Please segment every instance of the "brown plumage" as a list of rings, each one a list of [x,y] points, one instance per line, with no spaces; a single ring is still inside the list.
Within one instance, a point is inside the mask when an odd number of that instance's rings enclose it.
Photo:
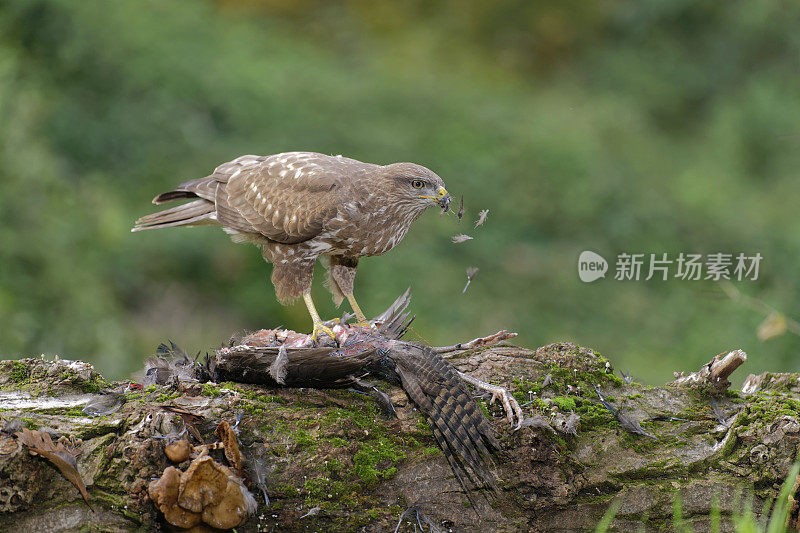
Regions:
[[[179,226],[219,225],[238,242],[253,242],[261,247],[264,260],[273,263],[272,279],[279,301],[285,304],[303,295],[317,329],[322,327],[308,295],[311,287],[314,263],[320,256],[329,270],[328,286],[338,306],[344,296],[348,298],[361,322],[367,321],[352,297],[355,274],[359,257],[379,255],[393,248],[403,239],[411,224],[426,209],[436,204],[447,210],[450,200],[441,178],[425,167],[411,163],[397,163],[383,166],[365,163],[350,158],[307,152],[290,152],[266,156],[245,155],[221,165],[209,176],[185,182],[173,190],[158,195],[152,202],[156,204],[182,199],[192,199],[188,203],[139,218],[132,231]]]
[[[399,376],[404,390],[428,420],[437,441],[459,482],[469,495],[468,480],[477,486],[495,488],[495,478],[487,466],[491,463],[491,451],[499,449],[494,430],[472,396],[466,384],[459,376],[456,369],[429,347],[411,342],[392,340],[385,344],[385,356],[394,366],[394,370]]]

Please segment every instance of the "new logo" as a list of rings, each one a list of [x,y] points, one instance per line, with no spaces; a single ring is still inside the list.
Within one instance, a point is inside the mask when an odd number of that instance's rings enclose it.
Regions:
[[[603,257],[596,253],[587,250],[582,252],[578,259],[578,274],[581,281],[588,283],[604,277],[608,269],[608,263]]]

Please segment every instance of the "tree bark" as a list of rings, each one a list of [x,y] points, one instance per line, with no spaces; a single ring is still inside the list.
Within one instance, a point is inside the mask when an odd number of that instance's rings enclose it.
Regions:
[[[260,509],[239,531],[394,531],[412,531],[417,523],[427,530],[480,531],[592,531],[614,500],[621,502],[611,530],[631,531],[667,529],[673,522],[673,498],[680,497],[684,519],[697,531],[708,531],[714,505],[721,511],[723,530],[747,499],[758,514],[767,500],[774,497],[795,460],[800,439],[800,382],[797,374],[767,374],[747,379],[748,395],[707,383],[718,357],[698,371],[696,380],[685,377],[658,388],[620,380],[604,356],[565,342],[531,350],[509,345],[482,346],[454,352],[449,362],[467,375],[507,387],[522,405],[527,418],[539,415],[551,425],[531,424],[513,432],[500,405],[486,405],[502,445],[493,469],[500,481],[497,493],[473,491],[471,505],[437,446],[429,427],[398,386],[378,384],[396,405],[397,418],[386,419],[371,397],[348,390],[299,389],[231,383],[183,383],[125,391],[125,383],[108,384],[88,363],[60,360],[29,359],[0,362],[0,398],[4,430],[0,436],[0,529],[12,531],[69,531],[90,525],[116,531],[169,529],[147,495],[147,485],[171,465],[164,452],[165,436],[178,434],[187,423],[208,443],[214,440],[214,430],[222,419],[236,427],[244,457],[257,453],[266,457],[269,509],[257,489],[252,488]],[[32,456],[15,435],[22,427],[79,439],[77,465],[96,512],[90,510],[75,487],[41,456]],[[600,402],[593,386],[626,418],[636,421],[653,437],[631,433]],[[83,413],[85,403],[105,399],[111,413],[92,418]],[[558,431],[572,411],[580,416],[576,435]],[[100,392],[116,386],[121,394],[111,397]]]

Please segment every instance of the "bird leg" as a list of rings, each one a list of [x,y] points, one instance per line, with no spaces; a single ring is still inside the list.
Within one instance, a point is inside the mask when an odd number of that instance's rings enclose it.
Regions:
[[[313,330],[311,335],[314,340],[316,340],[320,333],[327,333],[335,342],[336,338],[334,332],[328,327],[324,325],[316,309],[309,291],[303,294],[303,298],[313,321]]]
[[[346,297],[359,322],[353,325],[360,327],[369,327],[370,323],[356,301],[353,294],[354,282],[358,263],[357,259],[342,257],[332,257],[330,260],[329,272],[333,282],[340,292],[340,299],[342,294]]]
[[[510,339],[516,337],[518,334],[514,332],[509,332],[506,330],[501,330],[496,333],[485,337],[480,337],[464,343],[459,343],[454,345],[441,347],[433,347],[433,350],[444,358],[452,357],[451,351],[452,352],[463,350],[469,350],[480,347],[488,346],[504,340]]]
[[[370,327],[370,323],[363,313],[355,299],[353,294],[351,293],[345,295],[353,310],[359,322],[353,325],[363,327]]]
[[[515,398],[503,387],[484,382],[459,371],[458,374],[462,379],[478,388],[488,391],[492,394],[490,404],[494,403],[495,400],[499,398],[501,401],[505,410],[507,418],[514,430],[519,429],[524,419],[524,415],[522,410]],[[513,423],[515,415],[517,419],[517,424]]]

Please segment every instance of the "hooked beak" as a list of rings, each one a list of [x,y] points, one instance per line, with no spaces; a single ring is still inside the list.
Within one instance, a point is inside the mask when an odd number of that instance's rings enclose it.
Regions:
[[[439,188],[437,197],[435,199],[436,203],[442,208],[443,212],[446,212],[449,208],[451,198],[446,189],[440,186]]]
[[[438,190],[437,196],[420,195],[419,198],[427,198],[431,199],[438,205],[442,208],[442,213],[446,212],[449,208],[450,203],[451,199],[447,191],[444,187],[440,186]]]

